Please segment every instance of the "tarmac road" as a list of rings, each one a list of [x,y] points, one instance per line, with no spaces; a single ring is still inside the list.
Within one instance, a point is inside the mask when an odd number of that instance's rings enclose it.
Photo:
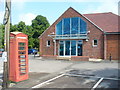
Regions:
[[[120,72],[120,70],[118,67],[118,63],[115,61],[104,61],[98,62],[80,61],[75,61],[57,60],[53,60],[43,59],[36,56],[34,59],[34,55],[29,55],[29,79],[18,83],[15,85],[11,87],[14,88],[30,88],[34,87],[38,85],[37,89],[38,88],[91,88],[95,87],[104,88],[118,88],[118,80],[109,80],[105,78],[108,78],[119,79],[120,77],[118,73]],[[81,76],[73,76],[75,75],[83,75]],[[99,85],[95,85],[100,81]],[[65,74],[62,76],[58,76],[62,74]],[[59,78],[56,79],[56,77],[59,77]],[[103,78],[105,79],[100,79]],[[114,86],[116,87],[111,87]]]

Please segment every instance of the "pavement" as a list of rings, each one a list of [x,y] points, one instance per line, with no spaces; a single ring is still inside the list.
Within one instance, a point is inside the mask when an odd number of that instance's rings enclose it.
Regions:
[[[89,89],[96,88],[118,88],[119,84],[120,74],[119,75],[120,69],[118,68],[119,64],[117,61],[101,61],[95,62],[91,61],[73,61],[61,60],[43,59],[42,58],[37,56],[36,55],[35,59],[33,55],[29,55],[29,79],[27,80],[16,83],[12,83],[9,90],[14,90],[22,88],[25,90],[31,89],[36,87],[37,88],[64,88],[91,88]],[[98,84],[100,85],[97,85]]]
[[[3,73],[3,61],[1,60],[1,56],[0,58],[0,90],[2,87],[2,82],[3,80],[2,81]]]

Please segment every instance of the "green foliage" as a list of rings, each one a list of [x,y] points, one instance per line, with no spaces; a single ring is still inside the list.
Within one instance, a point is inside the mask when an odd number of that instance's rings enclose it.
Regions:
[[[32,20],[32,24],[30,25],[25,25],[25,22],[21,21],[17,24],[15,25],[10,24],[10,32],[14,32],[17,31],[22,32],[27,35],[28,35],[28,48],[37,48],[38,50],[39,46],[39,41],[38,37],[49,27],[49,23],[46,18],[46,17],[39,15],[34,19]],[[3,37],[4,37],[4,32],[5,28],[4,30],[4,25],[0,24],[0,36]],[[4,40],[4,38],[1,39],[0,37],[0,41],[3,43],[0,45],[0,48],[3,48]]]
[[[49,24],[46,18],[46,17],[39,15],[33,20],[32,21],[32,25],[31,25],[33,29],[34,33],[33,32],[32,38],[34,38],[33,43],[34,43],[33,48],[36,48],[34,47],[39,48],[39,42],[38,38],[49,26]]]
[[[1,48],[5,47],[3,46],[4,44],[4,29],[5,29],[4,25],[0,24],[0,48]]]

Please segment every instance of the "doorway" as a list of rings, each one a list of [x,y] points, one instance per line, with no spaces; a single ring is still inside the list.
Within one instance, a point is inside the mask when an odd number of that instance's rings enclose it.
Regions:
[[[82,56],[82,40],[66,40],[64,41],[59,41],[59,56]]]

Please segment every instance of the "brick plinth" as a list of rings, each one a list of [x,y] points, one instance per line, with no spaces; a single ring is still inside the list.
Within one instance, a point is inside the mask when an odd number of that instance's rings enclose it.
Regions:
[[[89,57],[87,56],[71,56],[71,60],[74,61],[89,61]]]

